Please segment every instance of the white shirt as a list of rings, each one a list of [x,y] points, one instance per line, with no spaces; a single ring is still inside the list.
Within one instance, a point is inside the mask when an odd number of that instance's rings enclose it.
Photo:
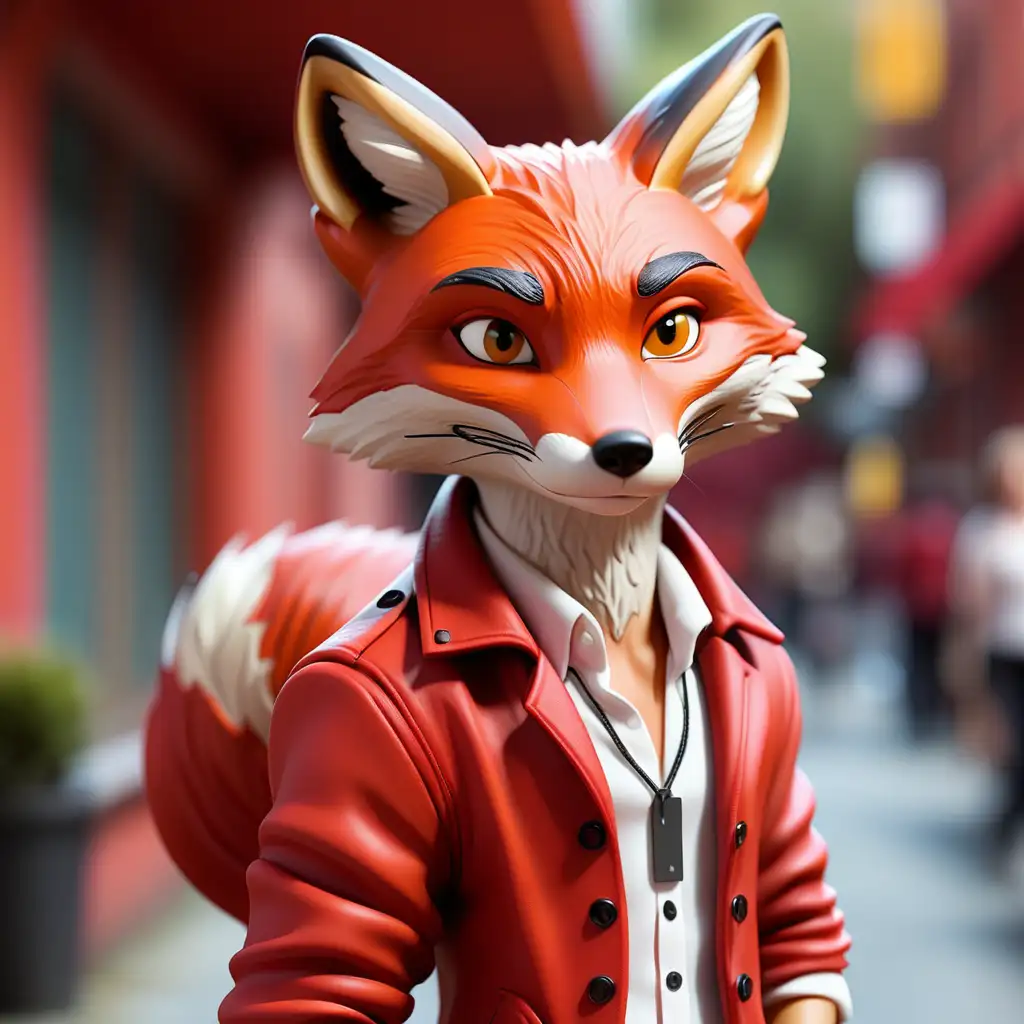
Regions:
[[[475,518],[481,542],[497,576],[543,653],[567,685],[593,743],[612,798],[628,910],[629,982],[625,1024],[721,1024],[722,1016],[716,969],[715,931],[716,875],[714,783],[712,752],[706,729],[706,707],[703,689],[693,663],[697,639],[712,617],[689,574],[666,546],[660,547],[657,568],[657,593],[669,640],[663,757],[659,765],[650,733],[633,703],[612,689],[605,637],[601,626],[587,609],[521,558],[492,530],[478,509]],[[655,884],[650,869],[650,821],[653,793],[620,752],[575,679],[574,672],[601,707],[632,757],[656,783],[665,782],[683,737],[683,685],[689,697],[689,731],[685,754],[671,791],[683,801],[683,880]],[[845,1022],[852,1014],[849,989],[840,974],[815,974],[796,979],[766,995],[765,1005],[800,996],[819,995],[836,1003]],[[668,977],[674,972],[681,976],[682,984],[671,988]],[[664,913],[669,900],[678,912],[671,921]]]
[[[985,643],[990,653],[1012,658],[1024,658],[1024,517],[999,509],[984,508],[968,513],[961,524],[954,546],[952,560],[951,599],[955,608],[967,595],[975,594],[985,605]]]

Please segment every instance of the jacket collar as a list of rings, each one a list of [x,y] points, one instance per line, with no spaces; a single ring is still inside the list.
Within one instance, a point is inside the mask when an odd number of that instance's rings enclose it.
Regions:
[[[415,581],[422,647],[424,655],[466,653],[496,646],[515,647],[539,658],[539,648],[492,571],[473,526],[473,509],[477,499],[475,485],[467,478],[451,477],[442,485],[426,519],[415,561]],[[724,637],[731,630],[737,628],[778,643],[784,635],[760,613],[726,573],[703,542],[675,510],[667,508],[662,537],[693,580],[712,615],[708,633]]]
[[[775,643],[782,643],[785,635],[760,612],[719,563],[705,543],[674,508],[667,505],[663,529],[663,541],[674,553],[692,578],[712,615],[709,634],[724,637],[733,629],[739,629]]]

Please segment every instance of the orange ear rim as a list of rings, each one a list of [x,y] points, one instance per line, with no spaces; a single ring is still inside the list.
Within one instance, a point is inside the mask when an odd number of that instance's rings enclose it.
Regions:
[[[788,118],[790,87],[788,52],[784,34],[780,26],[768,33],[748,51],[731,63],[697,103],[664,150],[653,170],[649,182],[650,187],[678,190],[688,166],[701,141],[722,115],[745,81],[753,74],[757,74],[760,90],[757,115],[736,161],[728,176],[724,197],[740,201],[749,200],[764,191],[780,156]]]
[[[345,229],[351,229],[359,215],[372,211],[344,177],[326,141],[324,108],[334,95],[352,101],[385,124],[436,165],[444,179],[450,202],[491,193],[487,178],[496,170],[493,155],[478,134],[440,99],[372,54],[332,37],[316,37],[308,44],[298,88],[294,127],[295,144],[299,166],[310,195],[321,211]],[[380,77],[420,100],[418,107],[391,88],[365,73],[356,63],[354,55],[379,73]],[[438,120],[424,112],[420,106],[439,113]],[[334,120],[340,137],[340,121]]]

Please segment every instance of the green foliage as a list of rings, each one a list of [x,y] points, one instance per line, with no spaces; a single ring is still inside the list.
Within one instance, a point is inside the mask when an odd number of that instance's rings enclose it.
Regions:
[[[856,106],[853,76],[853,21],[850,2],[811,0],[776,0],[769,4],[745,0],[637,0],[637,52],[630,77],[622,84],[619,113],[624,113],[647,89],[752,15],[771,9],[780,16],[786,31],[792,71],[791,111],[785,146],[772,180],[768,215],[748,260],[769,301],[808,333],[810,345],[826,354],[839,354],[851,284],[857,274],[852,242],[852,194],[858,168],[861,125]]]
[[[85,695],[80,670],[71,662],[53,653],[33,650],[8,650],[0,648],[0,791],[18,786],[58,782],[67,772],[73,758],[84,744],[86,714]]]

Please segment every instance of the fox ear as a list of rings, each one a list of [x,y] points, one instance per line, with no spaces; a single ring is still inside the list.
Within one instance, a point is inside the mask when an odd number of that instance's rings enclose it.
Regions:
[[[629,164],[639,180],[650,187],[680,191],[708,213],[745,249],[765,211],[767,184],[781,151],[789,107],[789,66],[785,38],[779,18],[767,14],[751,18],[698,57],[658,84],[626,116],[605,141],[612,151]]]
[[[333,222],[327,234],[341,245],[343,234],[352,232],[358,219],[373,223],[374,234],[411,235],[453,202],[490,193],[489,181],[496,164],[487,143],[460,114],[424,86],[361,47],[333,36],[317,35],[306,45],[298,89],[295,120],[295,139],[300,170],[321,216]]]

